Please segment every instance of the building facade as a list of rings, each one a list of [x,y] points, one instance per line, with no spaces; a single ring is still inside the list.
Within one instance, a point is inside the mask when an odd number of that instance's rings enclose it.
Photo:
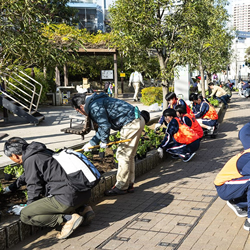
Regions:
[[[232,5],[233,9],[233,25],[236,30],[250,32],[250,0],[234,0]]]

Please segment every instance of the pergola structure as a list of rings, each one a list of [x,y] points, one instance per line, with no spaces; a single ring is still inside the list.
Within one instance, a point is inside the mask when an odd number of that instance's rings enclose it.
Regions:
[[[114,61],[114,74],[115,92],[115,98],[119,97],[118,96],[118,81],[117,62],[117,50],[115,49],[107,49],[103,48],[93,49],[88,49],[80,48],[77,53],[81,56],[88,55],[100,55],[102,56],[113,55]],[[68,66],[64,65],[64,86],[68,86],[68,80],[67,67]],[[60,86],[60,76],[58,68],[56,68],[56,85],[59,86]]]

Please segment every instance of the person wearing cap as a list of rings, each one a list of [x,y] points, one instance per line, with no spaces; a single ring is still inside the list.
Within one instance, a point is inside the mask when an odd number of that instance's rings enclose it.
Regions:
[[[161,159],[163,156],[163,151],[165,150],[172,155],[173,158],[181,158],[185,162],[190,161],[195,154],[194,149],[199,147],[200,140],[198,135],[189,127],[185,124],[178,118],[175,110],[171,108],[167,108],[169,109],[164,110],[163,115],[165,120],[168,124],[165,137],[159,146],[157,150]]]
[[[142,131],[145,125],[145,120],[150,118],[145,116],[145,112],[140,112],[138,108],[133,106],[125,101],[109,97],[105,93],[95,94],[88,96],[81,94],[77,94],[72,97],[72,105],[74,109],[83,115],[87,116],[94,122],[98,124],[98,129],[95,135],[83,148],[84,151],[89,151],[92,146],[98,145],[102,148],[106,148],[111,129],[116,131],[119,130],[121,135],[120,140],[131,139],[130,141],[118,144],[116,155],[118,162],[117,179],[115,184],[112,189],[105,191],[105,196],[120,195],[134,192],[133,186],[135,179],[135,164],[134,160]]]
[[[189,100],[193,102],[193,108],[192,108],[194,115],[201,127],[207,129],[210,135],[211,134],[212,136],[213,133],[218,120],[218,115],[214,107],[204,99],[202,95],[200,95],[192,93],[193,94],[190,94]]]
[[[169,103],[168,108],[176,109],[174,108],[178,105],[181,105],[185,107],[187,111],[188,114],[193,115],[193,113],[189,106],[186,103],[183,99],[179,98],[177,98],[176,94],[173,92],[169,92],[165,97],[166,101]],[[164,116],[161,116],[158,122],[155,126],[155,130],[159,129],[162,125],[163,124],[167,125],[166,124]]]

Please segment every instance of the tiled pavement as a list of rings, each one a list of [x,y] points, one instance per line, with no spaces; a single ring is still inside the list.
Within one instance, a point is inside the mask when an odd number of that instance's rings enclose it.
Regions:
[[[235,92],[232,100],[219,128],[219,133],[216,139],[208,138],[202,141],[200,149],[192,160],[186,164],[179,160],[168,159],[154,169],[137,179],[135,193],[112,198],[104,198],[98,202],[93,207],[96,213],[96,217],[90,226],[78,228],[69,239],[59,241],[55,239],[56,230],[43,230],[29,239],[11,249],[112,249],[159,249],[180,249],[184,250],[195,249],[199,250],[204,249],[230,249],[234,250],[241,249],[250,249],[249,233],[243,229],[244,218],[238,218],[231,209],[227,207],[226,202],[218,198],[213,184],[213,180],[220,169],[230,157],[241,151],[243,147],[238,139],[238,132],[241,127],[250,120],[250,100],[239,98]]]

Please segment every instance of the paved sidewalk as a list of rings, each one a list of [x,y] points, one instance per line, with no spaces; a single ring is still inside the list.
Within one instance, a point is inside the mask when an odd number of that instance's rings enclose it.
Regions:
[[[200,149],[195,157],[189,163],[184,163],[180,160],[167,159],[154,169],[137,179],[135,193],[112,198],[103,198],[93,206],[97,216],[89,227],[79,227],[68,239],[59,241],[55,239],[57,231],[53,229],[45,229],[25,241],[18,244],[13,249],[51,249],[113,249],[118,250],[129,249],[174,249],[191,250],[212,249],[222,250],[230,249],[235,250],[250,249],[249,233],[243,229],[244,218],[238,218],[231,209],[227,207],[226,202],[218,198],[213,183],[215,176],[228,159],[243,149],[238,137],[238,130],[250,120],[250,100],[239,98],[235,92],[226,112],[223,122],[219,128],[219,133],[216,139],[206,139],[202,141]]]
[[[44,143],[49,148],[53,150],[58,149],[64,147],[71,147],[77,145],[81,146],[85,142],[89,141],[96,132],[92,131],[87,135],[86,135],[84,140],[81,139],[81,136],[73,134],[66,134],[60,131],[60,130],[64,128],[69,127],[70,122],[69,115],[75,115],[78,113],[70,106],[48,106],[39,108],[39,112],[45,116],[45,120],[40,123],[39,125],[35,126],[18,117],[15,117],[10,115],[8,123],[3,122],[3,118],[0,122],[0,134],[8,134],[8,136],[3,138],[0,142],[0,155],[3,155],[0,158],[0,167],[2,167],[13,163],[9,158],[4,155],[3,150],[4,143],[10,138],[15,136],[23,138],[29,142],[35,140]],[[134,102],[132,98],[120,98],[136,106],[141,110],[145,110],[149,111],[149,106],[146,106],[138,102]],[[161,116],[162,111],[157,112],[150,112],[151,119]],[[80,123],[80,121],[74,120],[74,124]]]

